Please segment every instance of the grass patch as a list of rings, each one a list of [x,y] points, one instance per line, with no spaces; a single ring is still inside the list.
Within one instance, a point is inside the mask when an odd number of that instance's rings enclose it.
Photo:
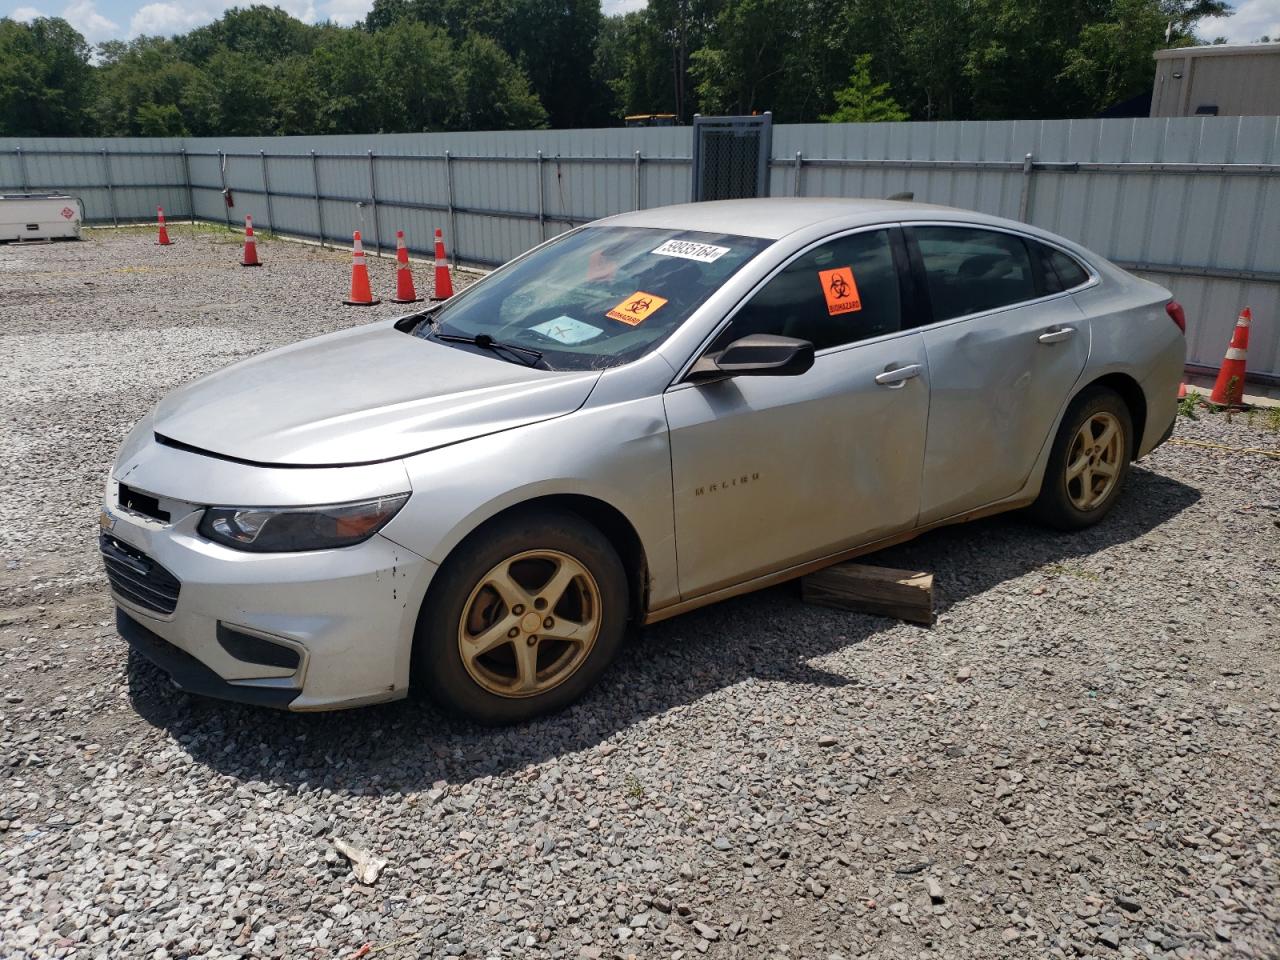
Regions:
[[[625,777],[623,786],[627,797],[632,800],[639,800],[643,798],[644,794],[644,790],[642,785],[638,778],[632,773],[628,773]]]
[[[239,245],[243,243],[243,224],[232,223],[230,230],[225,224],[198,221],[193,224],[186,221],[166,223],[171,239],[202,237],[210,239],[214,245]],[[121,236],[156,236],[157,224],[131,224],[118,227],[99,225],[82,227],[83,239],[95,241]],[[255,226],[254,239],[259,242],[269,242],[277,238],[272,232]]]

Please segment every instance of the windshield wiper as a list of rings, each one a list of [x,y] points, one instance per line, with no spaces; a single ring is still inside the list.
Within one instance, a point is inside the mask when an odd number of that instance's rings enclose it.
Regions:
[[[488,334],[482,333],[473,336],[441,333],[438,328],[430,335],[433,339],[448,342],[469,344],[497,352],[506,352],[528,362],[525,365],[534,366],[542,361],[543,353],[535,349],[502,342],[496,340]]]

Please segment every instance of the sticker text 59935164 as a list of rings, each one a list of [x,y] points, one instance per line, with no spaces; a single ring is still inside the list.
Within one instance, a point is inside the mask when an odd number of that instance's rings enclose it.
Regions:
[[[847,266],[818,272],[829,315],[833,316],[850,312],[860,311],[862,307],[858,290],[851,268]]]
[[[642,291],[638,291],[624,299],[605,315],[610,318],[631,326],[639,325],[669,301],[667,299]]]
[[[665,242],[651,252],[652,254],[676,257],[707,263],[713,262],[730,251],[730,248],[692,241],[672,239]]]

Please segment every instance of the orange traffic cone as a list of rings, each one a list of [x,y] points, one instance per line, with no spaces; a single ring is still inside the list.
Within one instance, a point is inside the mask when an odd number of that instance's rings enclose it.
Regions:
[[[391,302],[404,304],[421,302],[422,298],[417,297],[409,264],[407,249],[405,244],[403,231],[399,230],[396,233],[397,248],[396,293]]]
[[[435,232],[435,268],[433,289],[431,299],[439,301],[453,297],[453,288],[451,278],[445,256],[445,251],[441,228],[437,228]]]
[[[1183,383],[1180,383],[1177,394],[1177,399],[1181,400],[1186,398],[1187,394],[1187,387],[1184,381]]]
[[[1228,406],[1239,405],[1242,399],[1246,370],[1246,358],[1251,320],[1251,310],[1246,306],[1239,316],[1222,365],[1219,371],[1210,399],[1213,404]]]
[[[262,265],[257,256],[251,216],[245,215],[245,238],[241,266],[248,267],[258,267]]]
[[[361,234],[358,230],[353,233],[353,263],[349,298],[342,302],[346,305],[375,305],[381,302],[372,298],[369,276],[362,244]]]
[[[155,245],[171,245],[172,243],[168,235],[163,210],[164,209],[158,206],[158,238]]]

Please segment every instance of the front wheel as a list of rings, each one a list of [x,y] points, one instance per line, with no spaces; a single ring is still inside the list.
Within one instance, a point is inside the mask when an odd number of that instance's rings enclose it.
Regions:
[[[570,512],[553,511],[500,520],[480,530],[458,547],[442,566],[420,614],[415,639],[413,683],[451,711],[486,725],[518,723],[559,709],[579,698],[598,678],[620,647],[628,615],[627,577],[615,549],[597,529]]]
[[[1124,400],[1113,390],[1101,386],[1088,388],[1074,399],[1063,418],[1050,455],[1040,493],[1031,510],[1034,517],[1047,525],[1066,530],[1082,529],[1097,523],[1109,512],[1119,494],[1128,473],[1132,453],[1133,431],[1131,414]]]

